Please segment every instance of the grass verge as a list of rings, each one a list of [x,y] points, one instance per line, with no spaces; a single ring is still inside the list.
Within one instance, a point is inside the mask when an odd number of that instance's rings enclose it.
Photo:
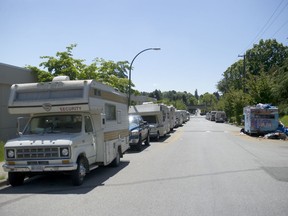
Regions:
[[[286,115],[282,117],[281,116],[280,120],[287,128],[288,126],[288,115]]]
[[[4,161],[4,144],[6,144],[2,141],[0,141],[0,162]]]

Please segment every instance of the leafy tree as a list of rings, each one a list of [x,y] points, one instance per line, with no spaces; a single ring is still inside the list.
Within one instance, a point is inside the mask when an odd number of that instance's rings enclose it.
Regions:
[[[157,90],[155,90],[148,95],[149,97],[157,99],[157,101],[163,100],[162,99],[163,97],[161,91],[156,89]]]
[[[282,44],[278,43],[275,39],[271,40],[260,40],[259,44],[255,44],[252,49],[248,50],[245,55],[245,62],[246,66],[244,75],[244,64],[243,59],[239,60],[233,64],[223,73],[223,77],[217,84],[217,89],[224,94],[220,99],[221,103],[218,107],[224,107],[228,115],[236,121],[239,122],[240,108],[245,106],[248,102],[252,104],[261,103],[273,103],[282,107],[287,107],[288,102],[287,100],[288,82],[287,67],[288,48]]]
[[[278,67],[282,67],[285,60],[288,56],[287,47],[286,47],[282,44],[278,43],[275,39],[271,39],[264,41],[265,40],[260,40],[259,44],[255,44],[252,49],[248,50],[246,53],[247,64],[247,68],[248,72],[254,75],[259,75],[261,70],[267,73],[271,71],[271,69]]]
[[[230,66],[223,74],[223,79],[219,81],[217,85],[217,89],[224,94],[230,92],[232,88],[233,90],[236,89],[238,90],[243,89],[243,70],[244,72],[243,64],[244,66],[243,60],[239,60]]]
[[[192,96],[189,98],[188,104],[189,102],[189,105],[198,105],[198,99],[196,97]]]
[[[44,59],[48,60],[43,62],[39,64],[39,66],[47,69],[49,73],[53,75],[54,76],[64,75],[69,76],[71,80],[73,80],[77,79],[78,75],[86,66],[83,62],[85,61],[81,59],[77,59],[73,58],[73,54],[72,53],[73,49],[78,45],[74,44],[73,44],[67,47],[65,52],[58,52],[56,53],[56,57],[50,56],[43,56],[39,58]]]
[[[210,107],[210,111],[216,109],[217,99],[215,96],[216,95],[211,94],[207,92],[206,93],[200,96],[200,104],[205,104],[206,107]]]
[[[243,108],[251,104],[252,98],[247,94],[243,93],[243,91],[241,90],[235,90],[228,93],[223,96],[222,102],[224,105],[224,110],[226,113],[231,122],[236,122],[237,124],[241,124],[241,122],[243,114]]]
[[[187,107],[185,103],[181,100],[177,100],[175,101],[171,101],[171,103],[176,109],[181,110],[187,110]]]
[[[85,79],[94,79],[98,81],[111,86],[115,88],[119,89],[119,91],[127,93],[128,91],[129,82],[127,78],[127,74],[129,70],[129,65],[127,61],[118,61],[120,62],[107,61],[101,58],[96,58],[90,65],[86,65],[83,59],[74,59],[72,51],[78,44],[71,44],[70,46],[66,47],[66,51],[56,53],[56,57],[50,56],[43,56],[39,58],[46,60],[42,62],[39,66],[43,68],[49,70],[47,71],[43,70],[34,66],[28,66],[27,68],[31,70],[37,78],[37,82],[44,82],[51,81],[55,76],[64,75],[69,76],[70,80]],[[134,85],[135,84],[131,83],[131,92],[135,94],[139,94],[139,92],[133,89]]]
[[[199,99],[198,90],[196,88],[194,95],[197,100]]]
[[[268,75],[263,71],[262,71],[258,74],[260,75],[255,75],[249,74],[248,76],[247,83],[247,87],[249,91],[249,95],[253,98],[253,102],[254,104],[261,103],[272,103],[273,99],[272,89],[273,87],[273,81],[270,75]]]

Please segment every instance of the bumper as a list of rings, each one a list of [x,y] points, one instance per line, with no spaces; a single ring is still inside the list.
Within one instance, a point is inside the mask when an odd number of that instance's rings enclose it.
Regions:
[[[129,139],[129,145],[131,146],[132,145],[136,145],[139,141],[139,135],[131,135]]]
[[[2,166],[4,170],[4,171],[9,172],[51,172],[72,171],[77,169],[77,163],[73,163],[71,164],[60,164],[42,165],[11,165],[5,164]]]

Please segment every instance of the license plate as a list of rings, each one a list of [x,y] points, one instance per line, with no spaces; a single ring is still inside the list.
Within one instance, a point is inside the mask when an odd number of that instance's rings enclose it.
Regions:
[[[31,171],[43,171],[43,166],[39,165],[33,165],[35,166],[31,166]]]

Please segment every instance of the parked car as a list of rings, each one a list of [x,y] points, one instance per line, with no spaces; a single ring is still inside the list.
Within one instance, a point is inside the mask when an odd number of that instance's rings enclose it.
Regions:
[[[129,138],[129,143],[130,147],[136,147],[137,150],[140,151],[142,147],[142,143],[145,142],[145,145],[149,145],[150,143],[150,133],[149,124],[145,121],[143,119],[140,115],[134,114],[129,114],[129,129],[130,133]]]
[[[226,120],[226,113],[223,111],[217,111],[215,115],[215,120],[216,124],[218,122],[225,122]]]
[[[210,117],[210,121],[215,121],[215,115],[217,111],[211,111]]]

